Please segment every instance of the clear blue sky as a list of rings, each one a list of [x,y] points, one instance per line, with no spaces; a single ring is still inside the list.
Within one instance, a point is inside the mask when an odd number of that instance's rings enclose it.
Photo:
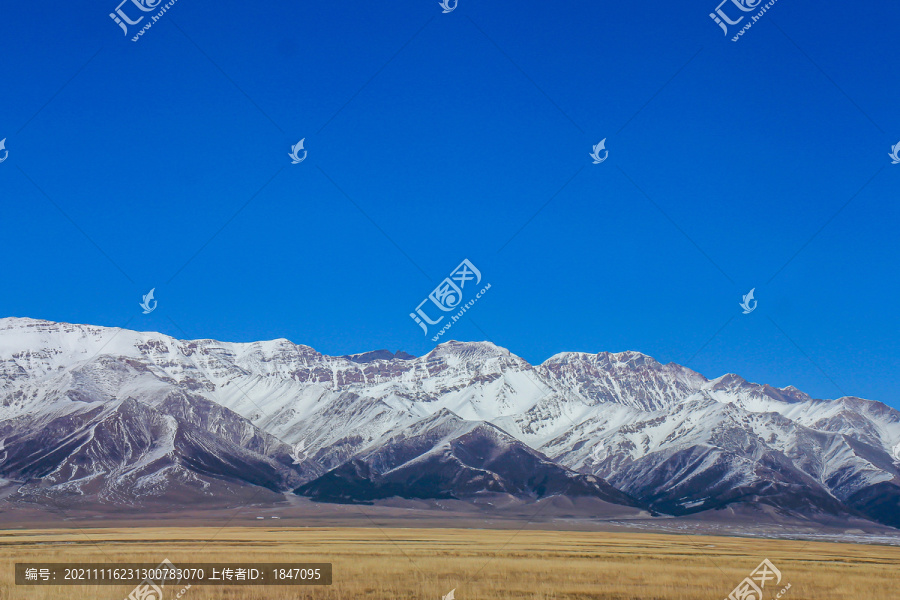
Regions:
[[[900,6],[886,2],[838,3],[780,0],[735,44],[709,18],[716,1],[667,2],[489,3],[460,0],[456,11],[443,15],[437,2],[273,2],[252,6],[236,1],[180,0],[135,43],[108,17],[118,2],[36,6],[9,2],[0,7],[0,132],[10,156],[0,166],[0,240],[4,253],[0,314],[160,331],[176,336],[244,341],[285,337],[332,355],[382,348],[424,354],[436,345],[408,315],[463,258],[473,261],[492,288],[443,339],[490,340],[537,364],[558,351],[635,350],[689,366],[710,377],[729,372],[776,386],[792,384],[820,398],[854,394],[900,406],[898,242],[900,168],[887,155],[900,138],[900,56],[896,29]],[[154,286],[159,308],[144,316],[137,303]],[[587,154],[604,137],[610,157],[596,166]],[[308,159],[292,166],[287,152],[303,137]],[[752,287],[759,305],[749,316],[737,305]],[[128,1],[126,14],[142,14]]]

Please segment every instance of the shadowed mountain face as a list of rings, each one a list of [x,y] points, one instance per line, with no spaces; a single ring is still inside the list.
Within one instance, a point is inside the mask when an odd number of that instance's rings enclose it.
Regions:
[[[415,424],[370,452],[364,453],[315,480],[300,487],[294,492],[319,500],[343,502],[368,501],[396,496],[407,498],[469,498],[484,494],[506,494],[519,498],[536,499],[556,495],[572,497],[585,496],[616,504],[640,508],[643,504],[599,478],[575,472],[553,462],[494,426],[462,420],[445,408],[436,414]]]
[[[767,507],[773,514],[816,520],[863,518],[900,527],[900,465],[891,450],[900,444],[900,413],[880,403],[853,397],[818,401],[797,390],[750,383],[733,374],[711,380],[676,364],[663,365],[641,353],[562,353],[535,367],[494,344],[447,342],[421,358],[382,350],[335,358],[283,339],[242,344],[203,340],[181,341],[160,334],[23,319],[1,319],[0,330],[0,491],[9,501],[61,507],[88,501],[124,506],[234,503],[253,498],[272,500],[292,491],[325,502],[369,502],[390,497],[467,500],[498,494],[529,501],[560,495],[679,515],[724,508]]]

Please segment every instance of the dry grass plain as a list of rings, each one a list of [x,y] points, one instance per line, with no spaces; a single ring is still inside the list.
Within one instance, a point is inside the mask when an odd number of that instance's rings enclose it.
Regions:
[[[455,587],[457,600],[533,599],[676,600],[721,600],[767,556],[781,571],[784,578],[779,586],[767,586],[762,600],[771,600],[787,582],[792,585],[780,600],[895,600],[899,597],[900,547],[751,539],[728,537],[529,530],[361,528],[161,527],[124,529],[0,530],[0,598],[46,600],[71,599],[122,600],[132,586],[65,586],[43,587],[14,586],[14,562],[159,562],[166,557],[175,562],[333,562],[334,584],[314,587],[284,586],[250,587],[194,586],[181,597],[187,600],[357,600],[362,598],[438,600]],[[180,588],[167,587],[163,600],[172,600]]]

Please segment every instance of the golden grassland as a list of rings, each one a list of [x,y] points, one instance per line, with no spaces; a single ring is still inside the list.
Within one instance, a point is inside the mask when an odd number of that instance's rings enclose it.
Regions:
[[[14,562],[160,563],[165,557],[176,564],[190,562],[333,562],[333,586],[194,586],[181,597],[187,600],[410,599],[439,600],[454,587],[457,600],[548,599],[721,600],[766,557],[784,574],[780,586],[767,585],[762,600],[771,600],[788,582],[791,587],[780,600],[895,600],[900,597],[900,547],[683,535],[525,530],[364,528],[162,527],[158,528],[0,531],[0,598],[115,600],[125,598],[132,586],[14,586]],[[163,600],[172,600],[180,589],[168,586]]]

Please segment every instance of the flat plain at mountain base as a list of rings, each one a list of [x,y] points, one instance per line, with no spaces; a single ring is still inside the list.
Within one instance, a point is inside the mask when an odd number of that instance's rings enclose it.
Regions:
[[[896,600],[896,579],[900,562],[900,548],[892,546],[701,536],[621,533],[451,529],[356,528],[170,527],[163,528],[23,530],[0,531],[0,598],[47,600],[78,598],[121,600],[132,590],[127,586],[15,587],[13,563],[38,562],[157,563],[167,558],[177,565],[186,562],[332,562],[334,585],[317,587],[282,586],[250,587],[193,586],[181,597],[188,600],[403,599],[439,599],[454,589],[457,600],[533,599],[688,600],[725,598],[766,557],[783,573],[780,585],[767,584],[762,599],[769,600],[790,583],[780,600]],[[178,589],[163,597],[170,600]]]

